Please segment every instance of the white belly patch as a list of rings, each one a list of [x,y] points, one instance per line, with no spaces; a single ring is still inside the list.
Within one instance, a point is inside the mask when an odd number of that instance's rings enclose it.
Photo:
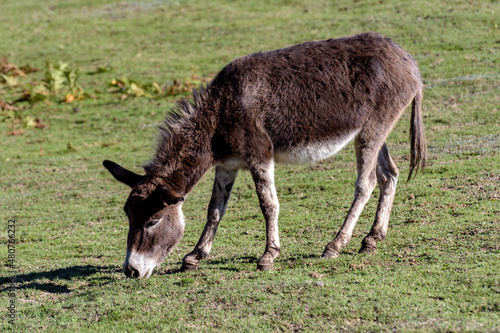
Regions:
[[[297,147],[289,151],[276,151],[274,155],[275,161],[278,163],[293,164],[308,163],[318,161],[330,157],[336,153],[355,137],[358,132],[358,130],[345,136],[332,140],[315,143],[300,147]]]
[[[227,170],[232,170],[247,169],[248,167],[245,161],[241,158],[237,156],[231,156],[221,161],[217,161],[217,165]]]
[[[291,164],[296,164],[316,162],[334,155],[348,143],[353,140],[359,131],[359,130],[336,139],[332,139],[295,148],[289,151],[274,151],[274,160],[276,163]],[[230,170],[247,169],[248,167],[247,163],[239,156],[233,155],[223,160],[217,161],[217,165],[225,169]]]

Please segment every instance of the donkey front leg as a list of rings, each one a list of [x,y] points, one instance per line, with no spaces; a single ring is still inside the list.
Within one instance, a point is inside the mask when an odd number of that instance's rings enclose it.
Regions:
[[[396,187],[399,172],[390,155],[385,142],[379,153],[376,171],[378,183],[380,188],[380,195],[374,223],[369,234],[364,239],[359,253],[367,253],[375,251],[377,242],[382,241],[386,236],[388,227],[390,214],[392,209],[393,200],[395,195]]]
[[[209,253],[218,227],[219,223],[223,217],[226,210],[228,201],[238,170],[227,170],[220,166],[216,166],[216,170],[212,195],[208,210],[207,222],[199,240],[193,251],[188,254],[184,257],[181,270],[193,270],[198,268],[201,259],[205,259]]]
[[[280,246],[278,228],[278,224],[279,204],[274,181],[274,161],[272,160],[265,164],[261,164],[250,166],[250,171],[254,180],[259,201],[266,223],[266,246],[264,254],[259,260],[257,264],[257,270],[269,270],[273,268],[273,262],[280,252]]]

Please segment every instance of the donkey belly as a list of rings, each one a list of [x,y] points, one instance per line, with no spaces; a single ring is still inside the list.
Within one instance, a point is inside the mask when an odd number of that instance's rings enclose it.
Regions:
[[[293,164],[308,163],[318,161],[330,157],[336,153],[355,137],[358,131],[355,131],[341,137],[333,138],[319,142],[312,143],[290,149],[291,150],[283,150],[277,149],[274,154],[274,158],[277,163]]]
[[[311,142],[313,143],[299,145],[289,149],[284,149],[279,147],[275,147],[274,156],[274,161],[277,163],[290,164],[298,164],[315,162],[330,157],[336,153],[348,143],[353,140],[360,130],[358,129],[349,133],[333,138],[328,138],[318,142]],[[216,164],[221,167],[228,170],[247,169],[248,166],[244,158],[238,154],[233,154],[217,160]]]

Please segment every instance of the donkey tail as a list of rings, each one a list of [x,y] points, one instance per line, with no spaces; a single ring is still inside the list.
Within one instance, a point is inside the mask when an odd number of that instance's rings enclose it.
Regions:
[[[413,100],[411,110],[412,108],[410,127],[411,150],[410,165],[410,169],[407,181],[409,181],[412,175],[413,171],[417,172],[419,168],[424,169],[426,165],[427,153],[427,147],[426,140],[422,118],[421,106],[423,94],[421,88],[419,88],[418,91]]]

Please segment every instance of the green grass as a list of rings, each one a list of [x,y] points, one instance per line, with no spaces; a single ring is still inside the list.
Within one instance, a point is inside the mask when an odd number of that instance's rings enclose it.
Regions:
[[[71,69],[79,69],[78,85],[86,93],[71,103],[63,102],[68,86],[35,104],[15,103],[17,109],[0,113],[1,246],[0,330],[15,329],[7,322],[8,290],[12,274],[7,259],[8,219],[16,219],[16,270],[15,295],[17,331],[374,331],[500,331],[500,84],[500,60],[499,1],[196,1],[174,0],[150,1],[47,1],[19,0],[0,3],[0,55],[16,66],[30,66],[40,70],[18,78],[17,86],[8,86],[0,77],[0,102],[12,102],[46,79],[46,63],[66,62]],[[276,166],[276,178],[280,207],[280,231],[282,252],[272,272],[255,272],[256,262],[264,247],[264,223],[250,175],[241,171],[209,257],[196,272],[178,273],[182,257],[194,247],[204,225],[214,171],[203,178],[183,205],[187,223],[185,238],[149,280],[126,280],[122,272],[128,226],[122,208],[129,190],[114,180],[101,165],[103,159],[112,159],[138,172],[153,152],[157,126],[180,95],[141,97],[109,91],[111,79],[130,78],[144,88],[150,83],[171,84],[174,79],[210,78],[231,59],[253,52],[278,48],[305,41],[350,35],[369,30],[376,30],[394,39],[418,60],[425,84],[423,105],[430,160],[425,173],[406,184],[409,152],[409,112],[405,113],[388,138],[388,145],[402,175],[396,195],[388,236],[375,255],[357,255],[360,242],[370,227],[376,207],[377,189],[359,220],[351,242],[337,260],[322,260],[318,257],[339,228],[351,203],[356,175],[352,144],[333,158],[314,165]]]

